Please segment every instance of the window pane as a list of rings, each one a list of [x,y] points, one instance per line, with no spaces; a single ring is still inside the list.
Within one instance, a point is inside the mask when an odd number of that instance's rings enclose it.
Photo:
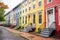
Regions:
[[[38,11],[38,13],[39,17],[38,15],[39,20],[38,20],[40,25],[41,22],[42,24],[42,12],[40,11]]]
[[[42,5],[41,1],[38,3],[40,7]]]
[[[39,3],[41,0],[38,0]]]
[[[24,23],[24,16],[23,18],[23,25]]]
[[[52,0],[47,0],[47,4],[48,3],[52,2]]]
[[[27,17],[26,15],[25,24],[27,24]]]
[[[33,9],[35,9],[35,5],[33,5]]]
[[[35,23],[35,14],[33,14],[33,23]]]

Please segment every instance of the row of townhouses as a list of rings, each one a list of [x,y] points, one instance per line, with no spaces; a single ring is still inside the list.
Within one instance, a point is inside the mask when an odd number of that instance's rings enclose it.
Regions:
[[[34,31],[38,32],[38,29],[43,30],[46,28],[54,28],[52,29],[56,30],[57,35],[60,31],[60,0],[24,0],[24,1],[12,10],[8,13],[7,12],[6,19],[8,22],[9,23],[15,25],[23,26],[24,27],[28,27],[28,25],[32,24],[32,25],[36,30]],[[9,15],[9,17],[7,16]],[[8,17],[8,20],[7,18]]]

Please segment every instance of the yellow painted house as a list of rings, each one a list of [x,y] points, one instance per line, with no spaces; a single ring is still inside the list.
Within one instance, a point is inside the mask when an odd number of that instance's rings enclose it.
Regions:
[[[25,27],[27,27],[27,24],[28,26],[31,22],[32,24],[36,29],[36,32],[38,32],[38,28],[42,29],[43,31],[44,27],[44,0],[24,0],[24,2],[22,4],[22,20],[23,24],[21,24]]]

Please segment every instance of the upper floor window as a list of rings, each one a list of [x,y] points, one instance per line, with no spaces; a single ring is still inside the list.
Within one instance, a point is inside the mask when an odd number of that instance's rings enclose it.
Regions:
[[[27,24],[27,15],[25,18],[25,24]]]
[[[27,8],[25,10],[27,13]]]
[[[42,4],[42,0],[38,0],[38,5],[41,6]]]
[[[29,7],[29,10],[31,10],[31,7]]]
[[[47,0],[47,4],[48,3],[52,2],[52,0]]]
[[[31,0],[34,1],[36,0]]]
[[[20,15],[22,13],[20,10]]]
[[[24,23],[24,16],[23,18],[23,25]]]
[[[24,14],[24,9],[23,12]]]
[[[42,12],[40,11],[38,11],[38,21],[40,25],[42,22]]]
[[[35,23],[35,14],[33,14],[33,23]]]
[[[35,5],[33,5],[33,9],[35,9]]]

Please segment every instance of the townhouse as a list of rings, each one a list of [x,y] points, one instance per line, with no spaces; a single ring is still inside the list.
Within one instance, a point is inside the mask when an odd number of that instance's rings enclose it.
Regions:
[[[52,28],[56,30],[56,34],[59,34],[60,32],[60,0],[46,0],[44,1],[45,9],[45,16],[46,20],[45,18],[46,26],[46,28]]]
[[[36,28],[36,32],[38,32],[38,28],[40,28],[42,31],[44,28],[44,23],[45,25],[44,18],[44,0],[23,0],[25,1],[21,4],[22,6],[22,10],[21,8],[22,12],[21,10],[22,16],[22,24],[24,27],[28,27],[28,25],[32,24],[33,27]]]

